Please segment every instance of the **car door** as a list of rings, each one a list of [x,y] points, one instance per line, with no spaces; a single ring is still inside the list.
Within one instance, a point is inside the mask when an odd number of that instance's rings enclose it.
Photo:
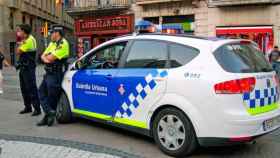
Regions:
[[[81,67],[74,75],[72,79],[72,92],[74,109],[73,111],[80,114],[101,119],[110,120],[112,117],[115,104],[113,96],[113,91],[114,87],[115,77],[118,71],[119,61],[124,50],[127,42],[120,42],[101,48],[87,56],[80,61]]]
[[[114,117],[114,122],[133,126],[143,128],[147,128],[146,124],[146,120],[148,112],[151,106],[155,104],[163,95],[165,91],[166,87],[168,72],[166,68],[168,56],[167,44],[161,41],[147,40],[136,40],[130,44],[130,48],[127,52],[126,57],[123,62],[122,68],[120,70],[117,74],[115,81],[117,91],[114,95],[115,100],[116,104],[116,109]]]

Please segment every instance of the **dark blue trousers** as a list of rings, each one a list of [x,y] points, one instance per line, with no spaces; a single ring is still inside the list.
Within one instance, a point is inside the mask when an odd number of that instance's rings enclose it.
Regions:
[[[27,109],[31,109],[33,104],[33,108],[36,110],[40,111],[40,103],[38,95],[38,91],[36,81],[36,68],[34,67],[23,67],[25,68],[20,68],[19,75],[20,82],[20,86],[24,102],[24,104]]]
[[[51,111],[56,111],[57,104],[62,90],[61,85],[63,77],[63,73],[61,72],[53,73],[49,73],[47,72],[44,76],[43,80],[39,88],[39,96],[41,105],[45,113],[47,114]]]

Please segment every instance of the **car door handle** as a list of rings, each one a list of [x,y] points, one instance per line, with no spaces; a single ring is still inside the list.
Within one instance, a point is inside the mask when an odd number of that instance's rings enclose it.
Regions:
[[[113,75],[109,74],[105,76],[106,79],[111,80],[113,79]]]

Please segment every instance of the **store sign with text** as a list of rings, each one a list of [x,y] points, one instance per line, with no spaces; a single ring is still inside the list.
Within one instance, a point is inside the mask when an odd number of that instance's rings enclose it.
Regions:
[[[75,24],[76,34],[80,35],[83,34],[104,34],[123,33],[129,33],[133,31],[133,26],[132,26],[134,23],[133,16],[131,15],[124,15],[122,16],[118,16],[102,17],[87,19],[82,19],[76,20]]]

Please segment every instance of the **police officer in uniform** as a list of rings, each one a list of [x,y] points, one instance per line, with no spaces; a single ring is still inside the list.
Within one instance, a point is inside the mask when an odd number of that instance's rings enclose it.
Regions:
[[[42,62],[45,64],[45,69],[46,73],[40,86],[39,90],[39,94],[41,105],[45,113],[45,115],[41,121],[36,125],[41,126],[46,126],[44,125],[52,126],[55,120],[56,111],[57,103],[61,93],[61,85],[65,70],[66,70],[67,59],[69,55],[69,45],[68,41],[64,38],[64,34],[63,27],[58,25],[54,25],[52,29],[51,37],[52,41],[41,57]]]
[[[16,51],[18,56],[19,56],[19,59],[17,67],[19,70],[19,72],[20,86],[24,102],[25,108],[19,113],[22,114],[31,113],[32,111],[32,106],[33,104],[34,111],[32,115],[32,116],[36,116],[41,114],[40,103],[38,95],[38,91],[36,83],[36,74],[35,76],[36,68],[36,58],[37,46],[35,38],[30,34],[32,30],[30,26],[26,24],[23,24],[19,26],[19,35],[23,40],[19,45]]]

